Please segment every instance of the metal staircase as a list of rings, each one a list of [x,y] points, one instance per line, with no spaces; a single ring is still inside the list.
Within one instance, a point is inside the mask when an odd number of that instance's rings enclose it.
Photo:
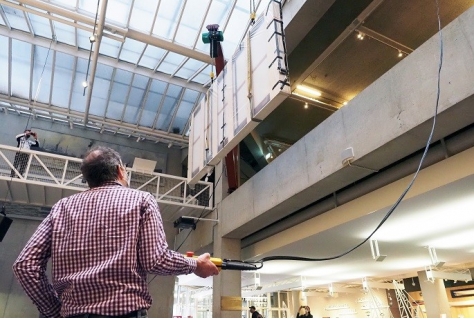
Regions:
[[[425,318],[425,315],[420,306],[404,289],[400,288],[400,286],[396,280],[393,280],[394,288],[396,296],[397,302],[400,312],[400,318]],[[412,301],[409,300],[412,299]]]

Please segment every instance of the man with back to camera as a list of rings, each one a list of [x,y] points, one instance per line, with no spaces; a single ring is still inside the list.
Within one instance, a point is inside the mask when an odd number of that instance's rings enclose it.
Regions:
[[[52,317],[146,317],[146,312],[153,302],[147,287],[147,273],[163,275],[177,275],[193,273],[203,278],[219,274],[218,268],[211,262],[209,253],[201,254],[197,259],[188,258],[177,252],[168,249],[161,217],[156,200],[150,193],[128,188],[126,170],[117,151],[104,147],[98,147],[86,153],[81,166],[81,171],[89,186],[89,190],[64,198],[54,205],[50,213],[40,225],[14,263],[13,268],[15,275],[23,288],[43,316]],[[48,258],[52,257],[52,284],[49,283],[45,272]]]
[[[263,318],[263,316],[257,311],[256,310],[255,306],[250,306],[249,308],[252,315],[252,318]]]
[[[21,152],[21,150],[30,150],[32,146],[39,147],[38,137],[36,132],[32,132],[32,131],[28,129],[21,133],[16,135],[17,145],[20,151],[16,152],[13,165],[19,172],[22,176],[26,168],[28,162],[29,154]],[[16,174],[15,172],[12,168],[10,177],[14,177]],[[33,135],[34,141],[29,138]]]

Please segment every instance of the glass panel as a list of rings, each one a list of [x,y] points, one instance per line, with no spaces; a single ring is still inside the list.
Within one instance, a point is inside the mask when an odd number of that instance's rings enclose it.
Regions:
[[[99,63],[98,62],[97,66],[91,102],[90,111],[91,114],[99,116],[104,117],[107,104],[108,93],[110,88],[111,80],[113,73],[113,68]]]
[[[126,26],[128,21],[128,18],[131,10],[131,6],[132,0],[109,0],[107,4],[106,19],[107,22],[113,21],[117,22],[121,25]]]
[[[113,57],[114,58],[118,58],[118,56],[122,43],[118,41],[111,39],[107,37],[102,37],[99,53],[102,54]],[[87,42],[89,42],[89,40],[87,37]]]
[[[57,51],[56,55],[53,86],[52,103],[55,106],[63,107],[65,108],[69,107],[69,95],[71,88],[71,84],[73,80],[74,76],[74,64],[75,58],[69,55]]]
[[[85,0],[79,0],[78,3],[78,8],[87,12],[92,13],[95,15],[95,13],[97,10],[97,1]]]
[[[174,73],[180,64],[184,61],[185,57],[181,55],[171,52],[169,52],[165,59],[161,64],[158,69],[158,71],[168,74],[170,74]]]
[[[70,108],[72,110],[81,112],[85,112],[86,95],[84,95],[84,88],[82,84],[86,79],[86,73],[88,62],[89,61],[81,58],[78,58],[74,82],[72,88],[72,94]],[[87,88],[85,92],[87,94]]]
[[[201,0],[199,1],[187,1],[185,6],[183,15],[176,35],[175,42],[180,43],[185,46],[193,47],[196,39],[200,39],[200,30],[197,30],[200,26],[207,9],[210,0]]]
[[[89,51],[91,47],[91,42],[90,44],[89,38],[91,34],[81,29],[77,29],[77,43],[78,47],[86,50]],[[101,49],[102,49],[105,37],[103,37],[102,40],[101,45]],[[100,53],[102,53],[102,50],[100,50]]]
[[[198,71],[204,64],[204,62],[199,61],[191,59],[189,59],[175,75],[175,76],[180,77],[186,79],[188,79]]]
[[[1,15],[0,16],[0,24],[5,26],[6,25]]]
[[[11,95],[24,98],[29,99],[30,77],[31,53],[32,48],[31,44],[13,39],[12,42],[12,65],[11,88]]]
[[[270,307],[273,308],[277,308],[279,307],[278,302],[278,292],[273,292],[269,294],[270,296]]]
[[[8,38],[3,36],[0,36],[0,70],[4,70],[0,73],[0,92],[4,94],[8,95],[8,68],[9,60],[8,62],[9,43]]]
[[[76,7],[76,0],[56,0],[52,1],[49,1],[60,6],[74,8]],[[95,1],[91,1],[89,0],[89,2],[93,2]]]
[[[167,51],[150,45],[148,45],[145,50],[144,54],[140,60],[138,64],[141,66],[148,67],[146,68],[154,69]]]
[[[122,60],[135,64],[138,62],[139,58],[145,47],[145,43],[134,40],[133,39],[127,38],[123,45],[120,55],[120,60]]]
[[[155,23],[152,34],[167,39],[171,39],[173,36],[176,28],[180,13],[183,4],[183,0],[175,0],[173,1],[162,1],[159,10],[157,17],[157,21],[160,23]]]
[[[148,81],[146,77],[139,75],[135,75],[130,93],[128,97],[128,102],[125,111],[124,117],[124,121],[128,123],[137,123],[138,119],[139,112],[140,106],[144,97],[145,91]]]
[[[199,83],[204,84],[210,81],[210,79],[211,65],[209,65],[199,74],[191,81]]]
[[[67,25],[62,23],[56,22],[53,21],[54,27],[55,32],[57,37],[57,41],[60,42],[68,44],[74,46],[76,45],[75,40],[75,28],[72,26]]]
[[[2,6],[4,12],[5,12],[6,17],[12,29],[18,29],[26,32],[30,32],[25,18],[23,12],[17,9],[7,6],[3,5],[5,6]]]
[[[239,2],[233,11],[230,19],[226,29],[225,28],[224,37],[225,41],[222,43],[223,51],[225,57],[229,57],[235,52],[238,43],[243,36],[244,28],[249,20],[249,9],[248,2],[246,3],[246,7],[242,7],[243,2]]]
[[[44,103],[49,103],[49,98],[51,86],[51,76],[52,66],[53,52],[52,52],[46,48],[35,46],[34,49],[34,64],[33,66],[32,95],[32,99]],[[44,65],[44,71],[42,70]]]
[[[179,131],[178,134],[183,134],[184,127],[187,123],[189,119],[192,110],[194,106],[199,93],[188,89],[185,93],[181,102],[174,121],[172,125],[172,132],[175,133],[175,127]]]
[[[157,92],[152,92],[150,91],[147,98],[142,114],[140,120],[139,125],[149,127],[151,128],[153,125],[157,110],[158,110],[160,104],[163,97],[163,94],[155,93]]]
[[[106,117],[118,120],[122,118],[123,109],[129,89],[132,78],[132,73],[118,69],[117,68],[110,97],[109,105],[107,106],[107,110]]]
[[[50,26],[49,19],[33,14],[31,14],[27,13],[28,16],[31,22],[34,34],[37,35],[42,36],[46,38],[51,39],[52,37],[51,24]]]
[[[177,99],[166,96],[166,97],[163,104],[161,112],[158,119],[157,124],[155,127],[160,130],[167,131],[168,131],[169,125],[170,124],[173,113],[176,106]]]
[[[167,84],[164,82],[156,80],[153,80],[150,89],[140,120],[140,125],[146,126],[148,127],[152,127],[160,105],[163,97],[164,91],[166,90]]]
[[[153,22],[154,15],[157,9],[158,1],[156,4],[152,3],[148,0],[135,0],[130,20],[130,28],[150,33]]]

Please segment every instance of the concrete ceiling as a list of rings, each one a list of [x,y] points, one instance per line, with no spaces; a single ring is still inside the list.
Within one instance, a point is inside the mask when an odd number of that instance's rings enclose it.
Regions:
[[[394,66],[409,53],[417,48],[435,34],[438,29],[436,2],[432,0],[376,0],[342,1],[306,1],[290,21],[286,21],[285,33],[288,45],[290,78],[293,93],[303,93],[296,88],[299,83],[322,92],[318,99],[321,103],[299,97],[294,95],[283,103],[254,129],[262,139],[276,139],[291,145],[300,139],[328,117]],[[474,0],[454,0],[447,2],[441,2],[439,10],[442,28],[448,24],[474,4]],[[294,9],[289,1],[284,7],[284,14],[291,15]],[[358,39],[358,30],[367,31],[363,40]],[[255,159],[262,155],[260,149],[255,149],[252,153]],[[399,49],[403,50],[403,57],[398,57]],[[308,109],[304,108],[305,103],[309,104]],[[255,171],[262,169],[261,164]]]

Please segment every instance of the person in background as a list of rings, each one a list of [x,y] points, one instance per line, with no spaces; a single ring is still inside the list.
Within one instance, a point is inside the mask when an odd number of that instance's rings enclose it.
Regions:
[[[257,311],[256,310],[255,306],[251,306],[249,307],[250,311],[251,315],[252,313],[252,318],[263,318],[261,314]]]
[[[23,132],[17,135],[16,134],[17,146],[19,150],[15,155],[13,166],[18,170],[21,175],[23,175],[26,168],[28,162],[29,154],[21,152],[21,150],[29,150],[33,147],[39,147],[38,136],[36,132],[32,132],[32,131],[28,129]],[[14,177],[16,174],[15,172],[12,168],[10,177]],[[30,137],[34,137],[34,141],[31,140]]]
[[[180,275],[193,273],[204,278],[218,274],[219,270],[211,261],[208,252],[196,258],[187,258],[182,254],[168,249],[162,220],[156,200],[150,193],[128,188],[127,181],[127,173],[117,152],[107,147],[98,147],[91,150],[85,155],[81,167],[81,171],[89,186],[89,190],[64,198],[54,205],[50,213],[44,220],[30,239],[13,265],[14,274],[27,294],[38,308],[42,317],[146,317],[152,301],[148,288],[147,273],[162,275]],[[46,266],[50,256],[52,260],[52,285],[46,275]]]
[[[300,306],[299,310],[296,316],[298,318],[313,318],[313,316],[310,312],[310,307],[308,306]],[[300,314],[302,309],[303,311],[304,309],[304,313],[302,314]]]

